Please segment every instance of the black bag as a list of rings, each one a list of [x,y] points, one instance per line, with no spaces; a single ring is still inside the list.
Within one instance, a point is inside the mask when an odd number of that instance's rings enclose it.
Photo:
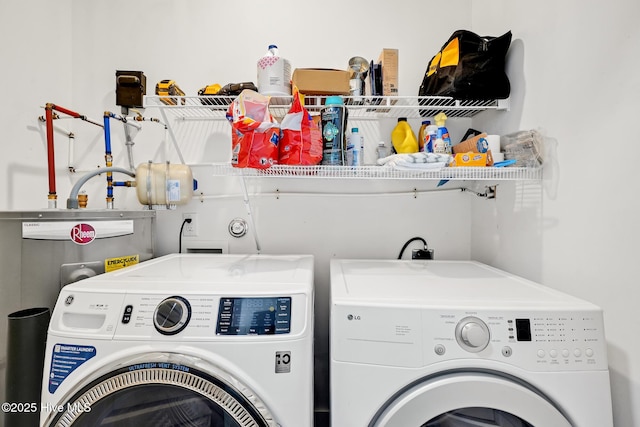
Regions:
[[[419,96],[448,96],[462,100],[479,100],[502,99],[508,98],[510,93],[510,84],[505,71],[505,58],[511,42],[512,35],[510,31],[499,37],[481,36],[466,30],[459,30],[454,32],[438,53],[431,60],[419,90]]]

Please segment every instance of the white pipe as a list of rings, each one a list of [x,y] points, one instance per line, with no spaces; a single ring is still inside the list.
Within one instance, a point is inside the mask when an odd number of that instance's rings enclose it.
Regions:
[[[164,159],[165,161],[169,161],[169,151],[168,132],[168,126],[165,126],[164,138],[163,142],[164,150]]]
[[[129,163],[129,169],[133,171],[135,169],[133,155],[133,148],[134,142],[131,136],[130,130],[127,124],[130,124],[126,121],[123,121],[124,127],[125,139],[125,143],[127,151],[127,155]],[[137,130],[141,128],[136,126]]]
[[[124,120],[122,121],[124,125],[127,125],[136,128],[137,130],[141,130],[142,129],[142,125],[129,120],[136,120],[135,117],[125,117],[127,116],[123,117]]]
[[[257,251],[258,255],[261,251],[261,247],[259,241],[257,229],[255,225],[255,222],[253,217],[247,189],[244,175],[242,175],[241,180],[243,191],[243,198],[249,219],[256,246]]]
[[[373,192],[369,193],[365,192],[343,193],[335,192],[280,192],[282,191],[256,193],[248,194],[247,197],[273,197],[277,198],[286,196],[293,197],[362,197],[380,196],[381,197],[414,195],[418,194],[437,193],[456,191],[456,192],[467,191],[469,190],[463,187],[456,187],[452,188],[408,191],[406,190],[395,192]],[[203,200],[212,199],[210,200],[220,199],[245,198],[245,194],[222,194],[220,195],[194,195],[193,199]]]
[[[68,135],[68,170],[71,172],[75,172],[74,161],[75,135],[71,132],[69,132]]]

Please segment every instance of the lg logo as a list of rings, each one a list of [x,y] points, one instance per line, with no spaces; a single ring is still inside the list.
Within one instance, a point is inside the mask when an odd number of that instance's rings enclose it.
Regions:
[[[348,314],[347,318],[349,321],[356,320],[361,320],[361,316],[359,315]]]

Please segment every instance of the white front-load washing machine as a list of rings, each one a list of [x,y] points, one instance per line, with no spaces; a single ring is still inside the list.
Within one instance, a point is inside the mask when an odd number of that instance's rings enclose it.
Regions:
[[[602,310],[595,305],[477,262],[460,261],[331,260],[331,427],[403,427],[470,426],[601,427],[612,426],[611,396]]]
[[[41,409],[41,426],[45,427],[129,427],[239,427],[310,427],[313,422],[313,258],[309,256],[175,254],[154,259],[128,268],[87,279],[64,287],[53,312],[47,337]]]

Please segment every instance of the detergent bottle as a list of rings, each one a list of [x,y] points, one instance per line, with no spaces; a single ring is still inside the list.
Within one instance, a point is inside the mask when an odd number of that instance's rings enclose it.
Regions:
[[[257,87],[259,93],[269,96],[286,96],[291,95],[291,65],[288,60],[279,56],[277,45],[269,45],[267,53],[257,61],[257,78],[258,82]]]
[[[419,147],[419,151],[421,152],[425,151],[425,139],[427,135],[426,130],[428,126],[431,122],[428,120],[424,120],[426,121],[422,121],[418,136]]]
[[[434,145],[437,133],[437,126],[432,124],[430,120],[423,120],[419,132],[419,150],[422,152],[434,152]]]
[[[320,126],[323,144],[323,155],[321,165],[345,165],[346,161],[346,151],[347,141],[345,131],[347,126],[348,112],[345,107],[342,97],[338,96],[328,96],[325,102],[325,105],[320,112]]]
[[[419,146],[417,138],[410,125],[407,121],[406,117],[399,117],[396,125],[392,131],[391,136],[392,145],[396,153],[400,154],[405,153],[415,153],[419,151]]]
[[[437,153],[447,154],[451,154],[452,151],[451,146],[451,142],[448,129],[446,128],[445,124],[447,117],[443,112],[439,112],[434,118],[437,128],[437,132],[435,141],[434,146],[434,152]]]

